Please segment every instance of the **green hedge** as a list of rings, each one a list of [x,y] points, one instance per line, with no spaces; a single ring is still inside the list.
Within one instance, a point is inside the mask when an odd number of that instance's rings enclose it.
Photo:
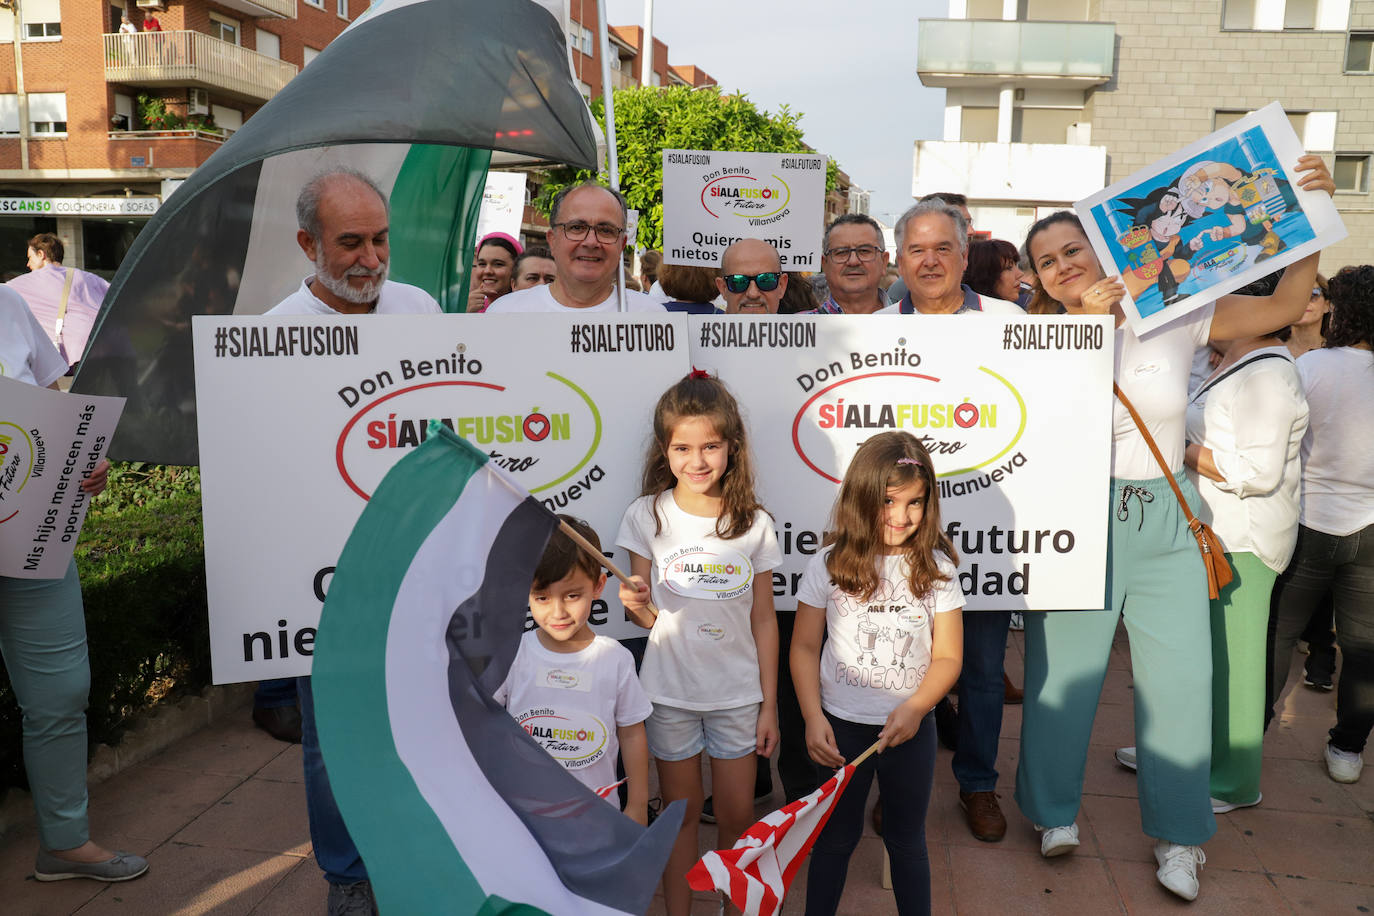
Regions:
[[[167,698],[198,691],[211,681],[198,469],[124,464],[115,465],[106,492],[93,502],[76,551],[86,613],[92,680],[88,718],[90,745],[117,743],[134,714]],[[0,786],[25,785],[22,762],[20,713],[6,677],[0,678]]]

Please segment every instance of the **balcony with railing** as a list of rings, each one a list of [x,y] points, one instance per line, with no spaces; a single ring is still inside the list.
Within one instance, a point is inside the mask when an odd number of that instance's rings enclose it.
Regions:
[[[220,5],[255,18],[295,18],[297,0],[215,0]]]
[[[294,64],[269,57],[196,31],[167,31],[104,35],[106,82],[152,87],[169,86],[206,88],[238,99],[260,103],[270,99],[298,72]]]
[[[918,196],[935,187],[964,194],[971,200],[1063,205],[1083,198],[1101,189],[1105,183],[1107,152],[1104,146],[1067,144],[971,142],[922,140],[915,143],[913,167],[913,195]]]
[[[943,19],[922,19],[919,23],[917,58],[918,77],[925,86],[946,88],[982,86],[1048,87],[1087,86],[1102,84],[1112,79],[1114,64],[1115,27],[1113,23]]]

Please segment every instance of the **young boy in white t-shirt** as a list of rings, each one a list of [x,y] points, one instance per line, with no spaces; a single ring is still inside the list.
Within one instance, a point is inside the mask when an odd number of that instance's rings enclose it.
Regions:
[[[554,531],[536,570],[529,594],[529,609],[537,629],[525,633],[507,677],[494,696],[544,749],[592,791],[607,790],[616,783],[617,751],[622,759],[627,780],[627,801],[624,814],[647,826],[648,776],[648,748],[644,723],[653,709],[639,682],[631,653],[613,639],[595,634],[587,624],[593,601],[601,595],[607,580],[600,563],[560,530]],[[587,523],[566,515],[560,517],[600,550],[599,538]],[[614,805],[619,800],[613,790],[603,794]]]

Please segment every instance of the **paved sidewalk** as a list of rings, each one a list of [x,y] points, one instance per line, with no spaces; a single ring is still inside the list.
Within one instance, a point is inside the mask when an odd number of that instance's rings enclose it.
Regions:
[[[1190,912],[1196,914],[1329,914],[1374,912],[1374,769],[1355,787],[1329,781],[1319,755],[1333,717],[1334,696],[1298,686],[1287,696],[1281,720],[1266,738],[1263,805],[1218,817],[1219,832],[1205,848],[1208,857],[1199,900],[1188,906],[1155,882],[1150,840],[1140,833],[1134,776],[1114,765],[1112,750],[1133,742],[1129,653],[1119,633],[1094,731],[1080,828],[1082,845],[1074,855],[1042,860],[1036,836],[1009,796],[1019,745],[1020,707],[1007,707],[1001,744],[1002,804],[1010,825],[1006,840],[992,845],[974,840],[963,824],[947,752],[941,750],[928,827],[932,864],[934,911],[946,914],[1069,914]],[[252,727],[247,708],[92,789],[91,820],[98,841],[149,856],[151,871],[139,880],[115,886],[77,880],[43,885],[30,877],[36,840],[32,827],[17,830],[0,841],[0,913],[34,916],[74,914],[313,916],[324,913],[325,886],[311,856],[305,813],[299,747],[281,744]],[[851,865],[842,914],[895,913],[891,892],[880,888],[881,840],[867,832]],[[1014,633],[1007,668],[1020,684],[1021,636]],[[789,915],[803,912],[804,872],[783,910]],[[693,914],[715,914],[717,905],[702,894]],[[714,827],[702,826],[703,851],[714,841]],[[663,913],[661,897],[650,912]]]

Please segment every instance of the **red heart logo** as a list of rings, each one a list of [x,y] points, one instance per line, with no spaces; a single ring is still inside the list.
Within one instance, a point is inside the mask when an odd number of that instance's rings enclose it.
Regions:
[[[979,418],[979,411],[977,407],[971,403],[966,402],[957,406],[954,412],[954,419],[957,425],[963,428],[969,428],[976,424]]]

